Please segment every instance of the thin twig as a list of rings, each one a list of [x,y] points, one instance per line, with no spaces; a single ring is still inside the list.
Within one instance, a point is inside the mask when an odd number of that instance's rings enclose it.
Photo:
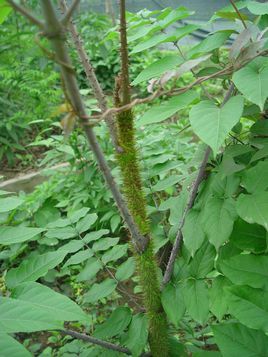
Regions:
[[[193,206],[198,190],[199,186],[202,181],[204,177],[206,167],[209,157],[211,153],[211,148],[207,146],[203,159],[199,168],[197,176],[194,182],[185,208],[180,222],[178,230],[172,250],[169,259],[164,275],[162,283],[162,288],[170,281],[172,274],[176,258],[179,252],[180,247],[183,237],[182,231],[185,221],[187,215],[189,211]],[[221,107],[230,99],[234,90],[234,85],[232,82],[230,86],[226,93],[221,105]]]
[[[71,19],[71,18],[73,15],[73,14],[80,2],[80,0],[74,0],[70,7],[69,8],[66,12],[64,16],[61,21],[62,25],[66,26]]]
[[[247,29],[247,26],[241,14],[233,0],[230,0],[230,2],[238,16],[242,23],[245,29]]]
[[[30,22],[36,25],[41,29],[43,30],[44,28],[44,22],[41,21],[32,14],[24,7],[16,3],[15,1],[11,0],[7,0],[7,3],[11,6],[18,12],[22,15],[30,20]]]
[[[83,341],[91,343],[95,345],[98,345],[102,347],[110,350],[117,351],[123,353],[127,355],[131,355],[132,354],[130,350],[129,349],[112,343],[98,339],[94,337],[68,329],[64,329],[66,330],[58,330],[60,333],[64,335],[68,335],[76,339],[83,340]]]
[[[81,36],[79,34],[77,28],[73,22],[74,21],[69,21],[68,26],[75,46],[86,74],[87,79],[93,91],[94,95],[98,102],[98,105],[102,113],[105,113],[108,109],[108,105],[106,97],[97,78],[93,67],[87,53],[86,53]],[[108,114],[104,119],[109,130],[110,136],[113,144],[117,152],[123,152],[118,142],[116,124],[112,114]],[[67,9],[66,0],[59,0],[59,4],[63,13],[66,13]]]

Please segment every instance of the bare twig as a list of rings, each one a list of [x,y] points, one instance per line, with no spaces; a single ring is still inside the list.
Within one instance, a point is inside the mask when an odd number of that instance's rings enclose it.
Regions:
[[[104,93],[96,76],[94,69],[88,56],[84,48],[82,39],[81,38],[76,27],[72,21],[69,21],[68,26],[70,30],[74,43],[82,64],[86,74],[87,79],[94,93],[94,95],[98,102],[99,107],[102,113],[105,113],[108,109],[108,105],[106,97]],[[112,113],[107,115],[104,119],[108,127],[113,144],[117,152],[122,152],[122,148],[120,147],[118,142],[116,124],[114,119]],[[59,0],[59,2],[62,12],[65,13],[68,11],[66,1],[64,0]]]
[[[230,0],[230,2],[238,16],[242,23],[245,29],[247,29],[247,26],[241,14],[233,0]]]
[[[11,6],[18,12],[22,15],[30,20],[30,22],[36,25],[41,29],[44,29],[44,22],[41,21],[32,14],[24,7],[16,3],[15,1],[11,0],[7,0],[7,3]]]
[[[174,266],[176,257],[177,257],[183,237],[182,232],[186,217],[189,211],[192,207],[196,198],[199,186],[203,179],[206,167],[209,157],[211,153],[211,148],[208,146],[205,152],[204,157],[199,168],[198,173],[193,185],[185,208],[180,222],[178,230],[172,250],[169,259],[164,275],[162,283],[162,288],[170,281]],[[234,84],[232,83],[226,93],[221,105],[221,108],[230,98],[234,90]]]
[[[66,335],[68,335],[76,339],[79,339],[102,347],[110,350],[117,351],[123,353],[127,355],[132,355],[131,351],[127,348],[118,345],[105,341],[101,340],[91,336],[71,330],[67,329],[63,330],[58,330],[61,334]]]
[[[64,16],[61,21],[61,22],[65,27],[71,19],[71,18],[73,14],[80,2],[80,0],[73,0],[72,4],[71,5],[67,11],[66,12]]]

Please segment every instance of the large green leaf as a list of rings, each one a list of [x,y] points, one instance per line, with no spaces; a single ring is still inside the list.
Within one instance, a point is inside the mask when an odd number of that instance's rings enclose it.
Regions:
[[[79,264],[90,258],[94,255],[94,252],[90,249],[86,249],[81,251],[80,251],[70,257],[66,262],[63,267],[63,268],[67,267],[71,265]]]
[[[11,226],[3,226],[1,227],[0,228],[0,244],[3,245],[8,245],[17,243],[21,243],[30,240],[36,236],[40,233],[44,231],[44,229],[42,228],[36,228],[20,226],[13,227]]]
[[[93,251],[104,251],[114,246],[119,242],[119,238],[118,237],[115,237],[111,238],[103,238],[94,243],[92,247]]]
[[[245,254],[231,257],[230,259],[222,260],[220,263],[220,267],[224,275],[228,277],[232,282],[238,285],[247,285],[251,286],[255,288],[262,288],[268,290],[268,256]]]
[[[94,303],[101,299],[106,297],[109,295],[116,289],[117,283],[115,280],[111,279],[107,279],[99,283],[95,283],[91,288],[84,296],[84,301],[90,303]]]
[[[255,15],[263,15],[268,14],[268,3],[262,3],[255,1],[249,1],[249,3],[247,5],[248,10]]]
[[[250,329],[245,326],[241,324],[235,323],[230,323],[228,324],[221,324],[212,326],[212,330],[215,336],[216,342],[219,347],[223,357],[263,357],[267,355],[268,347],[268,337],[261,331]]]
[[[14,338],[13,338],[7,334],[3,333],[0,333],[0,353],[2,357],[32,357],[32,354],[21,344]]]
[[[190,121],[193,129],[196,134],[207,144],[211,147],[216,155],[218,150],[223,143],[227,135],[233,127],[239,120],[242,114],[243,110],[243,105],[244,101],[241,96],[237,96],[232,98],[221,108],[216,106],[213,102],[207,101],[203,101],[196,105],[191,108],[190,115]]]
[[[198,249],[199,249],[203,242],[205,238],[205,234],[202,228],[200,220],[200,211],[193,209],[192,208],[187,215],[184,226],[183,227],[183,237],[184,243],[186,247],[190,252],[192,256],[193,256]]]
[[[207,274],[211,272],[213,270],[215,257],[216,257],[216,251],[213,245],[211,244],[206,240],[202,245],[198,251],[196,253],[192,259],[189,265],[190,272],[193,277],[198,278],[205,278]]]
[[[94,336],[101,339],[107,339],[123,333],[129,324],[132,318],[130,309],[127,307],[119,307],[114,310],[109,318],[101,325],[97,326],[94,332]]]
[[[251,287],[247,286],[233,286],[226,289],[228,293],[227,296],[227,301],[229,312],[243,324],[251,328],[256,329],[263,330],[264,332],[268,332],[268,292],[261,289],[255,289]]]
[[[135,261],[134,257],[130,257],[123,263],[119,266],[116,272],[115,276],[117,280],[122,281],[129,279],[134,273],[135,271]]]
[[[161,298],[163,307],[166,313],[169,320],[177,327],[178,327],[179,323],[185,312],[185,305],[184,300],[182,294],[181,286],[177,283],[175,287],[171,284],[169,284],[163,289]]]
[[[80,272],[77,276],[76,279],[78,281],[85,281],[93,279],[96,275],[102,268],[103,267],[99,260],[97,258],[93,257],[89,259],[88,259],[86,264],[85,266]]]
[[[223,276],[219,276],[213,279],[211,288],[209,289],[210,307],[210,311],[216,316],[218,320],[222,320],[223,316],[228,313],[228,308],[225,295],[226,297],[225,287],[231,286],[231,282]]]
[[[85,321],[89,319],[89,318],[77,304],[67,297],[54,291],[51,289],[45,286],[35,282],[28,282],[20,285],[15,288],[12,292],[12,297],[20,301],[24,301],[30,303],[32,303],[34,307],[37,307],[46,311],[47,316],[47,320],[70,321]]]
[[[247,99],[256,104],[263,110],[266,99],[268,96],[268,59],[264,57],[259,57],[249,63],[243,68],[236,72],[233,76],[233,81],[235,85],[238,89]]]
[[[111,261],[113,261],[117,260],[126,254],[126,253],[128,249],[128,244],[122,244],[124,245],[119,245],[115,246],[110,250],[109,250],[103,254],[102,259],[103,263],[106,264]]]
[[[47,311],[43,307],[35,306],[33,303],[17,299],[10,298],[6,297],[0,297],[0,328],[1,332],[11,333],[20,332],[32,332],[37,331],[58,329],[62,329],[64,323],[57,321],[53,320],[48,316]]]
[[[143,314],[138,314],[133,317],[128,331],[124,337],[123,335],[123,344],[128,347],[131,351],[133,355],[133,357],[139,357],[142,352],[146,344],[148,337],[148,324],[146,316]]]
[[[177,41],[188,34],[194,31],[197,27],[193,25],[187,25],[176,30],[171,34],[166,32],[162,32],[153,36],[151,36],[143,42],[141,40],[133,49],[131,54],[140,52],[146,50],[150,48],[158,45],[164,42],[170,42]],[[163,20],[159,22],[160,29],[162,30],[168,26],[173,22],[186,17],[193,14],[186,9],[182,7],[171,11],[171,13]]]
[[[146,81],[152,78],[158,77],[167,71],[173,69],[182,63],[183,63],[183,58],[179,57],[176,53],[176,55],[168,55],[161,59],[155,62],[154,62],[145,68],[136,78],[132,83],[134,86],[144,81]]]
[[[240,195],[237,201],[237,205],[236,206],[238,215],[248,223],[255,223],[259,224],[263,226],[268,230],[268,191],[258,192],[250,195],[240,194]]]
[[[267,246],[267,232],[264,227],[256,224],[249,224],[241,219],[239,218],[234,224],[232,233],[230,237],[230,241],[238,248],[255,253],[260,253],[265,251]]]
[[[0,201],[0,213],[12,211],[14,209],[18,208],[24,201],[21,199],[17,197],[7,197],[5,198],[1,198]]]
[[[255,166],[247,170],[242,174],[242,178],[241,183],[246,189],[249,193],[252,193],[265,190],[268,186],[268,160],[264,161],[262,161],[258,162]]]
[[[12,7],[9,6],[5,0],[0,0],[0,24],[2,24],[5,20],[9,14],[12,10]]]
[[[88,214],[80,220],[78,222],[76,226],[76,229],[79,233],[80,234],[88,230],[96,221],[98,217],[96,213],[92,213],[94,214]]]
[[[236,214],[234,202],[232,199],[223,199],[215,197],[211,197],[206,203],[204,210],[202,214],[202,225],[203,229],[207,236],[210,242],[218,249],[222,244],[228,240],[233,228],[233,223],[236,218]]]
[[[232,30],[225,30],[223,31],[219,31],[209,36],[204,40],[195,46],[187,53],[187,57],[190,58],[195,57],[198,55],[205,53],[210,52],[222,46],[224,43],[230,36],[234,31]]]
[[[7,286],[10,288],[12,288],[24,282],[31,281],[35,281],[46,274],[50,269],[52,269],[62,262],[68,252],[57,250],[59,251],[47,253],[42,255],[36,255],[28,259],[23,261],[17,268],[13,268],[9,270],[5,278]]]
[[[138,124],[140,126],[155,123],[161,122],[165,120],[173,115],[177,112],[193,102],[193,101],[199,97],[198,93],[195,91],[188,91],[178,96],[174,97],[163,103],[159,105],[156,105],[151,108],[139,119]]]
[[[208,317],[209,311],[209,305],[208,290],[206,285],[204,281],[202,280],[188,279],[182,286],[182,291],[186,308],[186,310],[192,318],[201,324],[205,323]]]

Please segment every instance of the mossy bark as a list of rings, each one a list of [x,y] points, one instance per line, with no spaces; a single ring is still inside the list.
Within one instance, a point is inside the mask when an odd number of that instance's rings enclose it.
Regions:
[[[146,200],[142,188],[142,184],[138,159],[138,154],[135,142],[135,132],[133,122],[133,114],[131,110],[118,114],[117,118],[119,143],[124,152],[116,154],[121,171],[123,180],[123,188],[128,204],[130,210],[138,227],[143,235],[149,236],[150,230],[149,223],[146,211]],[[160,293],[160,285],[158,280],[157,271],[158,268],[156,259],[153,252],[153,247],[152,240],[149,238],[149,243],[145,251],[141,254],[135,253],[140,281],[144,297],[144,303],[147,313],[149,324],[149,342],[151,350],[153,356],[168,356],[168,337],[166,317],[162,307]]]

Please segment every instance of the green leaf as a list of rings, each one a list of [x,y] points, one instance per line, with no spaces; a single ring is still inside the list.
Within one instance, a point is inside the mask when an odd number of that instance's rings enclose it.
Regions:
[[[223,357],[236,357],[240,356],[247,357],[262,357],[266,356],[268,349],[268,338],[263,332],[247,328],[247,327],[237,323],[230,323],[228,324],[221,324],[212,326],[212,330],[215,336],[216,342],[219,347]]]
[[[79,264],[88,259],[92,257],[93,256],[93,252],[92,250],[87,248],[86,250],[79,251],[79,252],[71,256],[66,262],[63,267],[64,268],[65,268],[71,265]]]
[[[88,243],[92,242],[93,241],[97,240],[103,236],[109,233],[109,230],[105,229],[102,229],[98,231],[94,231],[86,234],[83,238],[83,242]]]
[[[92,247],[93,251],[104,251],[114,246],[118,243],[119,239],[120,238],[105,238],[101,239],[94,243]]]
[[[96,213],[92,213],[94,214],[88,214],[80,220],[79,221],[76,226],[76,229],[79,233],[80,234],[88,230],[96,221],[98,217]]]
[[[180,110],[183,109],[190,104],[199,97],[198,93],[195,91],[188,91],[176,97],[174,97],[166,101],[159,105],[152,106],[138,121],[138,126],[146,125],[154,123],[162,122],[173,115]]]
[[[267,161],[262,161],[258,162],[255,166],[247,170],[242,174],[242,178],[241,183],[246,189],[249,193],[252,193],[265,190],[268,186],[268,161],[266,160]]]
[[[145,81],[149,80],[149,79],[161,76],[164,73],[169,70],[171,70],[182,63],[183,59],[176,54],[177,55],[170,55],[166,56],[163,58],[154,62],[145,68],[136,78],[132,83],[133,86],[137,85],[142,82]]]
[[[135,261],[134,257],[130,257],[123,263],[119,266],[116,272],[115,276],[117,280],[122,281],[129,279],[135,272]]]
[[[67,252],[57,250],[59,251],[47,253],[42,255],[36,255],[31,257],[27,260],[22,261],[22,262],[17,268],[13,268],[9,270],[7,274],[5,280],[6,280],[6,284],[10,289],[24,282],[30,281],[34,281],[45,275],[51,269],[52,269],[61,263],[66,256]]]
[[[247,5],[248,10],[255,15],[263,15],[268,14],[268,4],[266,3],[262,3],[255,1],[250,1]]]
[[[130,309],[127,307],[119,307],[114,310],[109,318],[101,325],[96,327],[96,329],[94,332],[94,336],[101,339],[107,339],[123,333],[129,324],[132,318]]]
[[[71,222],[73,224],[77,223],[77,222],[87,214],[90,209],[91,208],[84,207],[72,213],[70,213],[68,214],[68,218]]]
[[[181,178],[181,176],[177,174],[176,174],[169,176],[162,180],[157,182],[154,186],[151,187],[151,192],[156,192],[165,190],[169,188],[172,188],[176,184],[180,182]]]
[[[104,264],[107,264],[108,262],[117,260],[126,254],[126,253],[128,249],[128,244],[123,244],[125,245],[119,245],[115,246],[110,250],[104,253],[102,257],[102,260]]]
[[[236,214],[234,202],[232,199],[222,199],[215,197],[211,197],[206,203],[202,216],[202,227],[210,242],[214,245],[217,250],[222,244],[228,240],[231,234],[233,228],[233,224],[236,217]]]
[[[130,324],[129,329],[124,339],[123,344],[130,349],[133,355],[133,357],[137,357],[141,354],[144,349],[147,342],[148,336],[148,324],[147,320],[146,315],[142,314],[136,314],[138,315],[134,315]]]
[[[49,319],[46,310],[41,307],[36,306],[32,303],[22,300],[4,297],[0,297],[0,328],[1,332],[11,333],[20,332],[32,332],[45,330],[62,329],[63,327],[63,323],[53,320]]]
[[[67,297],[54,291],[51,289],[45,286],[35,282],[29,282],[18,285],[12,292],[12,298],[18,299],[20,301],[25,301],[33,304],[33,306],[44,310],[47,314],[47,320],[70,321],[75,321],[88,320],[89,318],[77,304]]]
[[[162,292],[161,299],[163,307],[166,313],[169,320],[177,327],[179,326],[179,323],[185,312],[185,308],[184,299],[183,299],[181,286],[177,283],[175,287],[171,284],[168,284],[164,289]]]
[[[93,258],[88,259],[88,260],[85,266],[80,272],[77,276],[76,279],[78,281],[87,281],[93,279],[96,275],[102,268],[102,265],[97,258],[91,257]]]
[[[262,226],[255,224],[249,224],[241,219],[239,218],[234,224],[233,230],[231,235],[230,240],[234,245],[240,249],[253,252],[254,253],[260,253],[265,251],[267,246],[267,234],[266,230]]]
[[[216,252],[214,247],[206,240],[201,247],[194,256],[191,261],[189,265],[191,275],[196,278],[205,278],[207,274],[211,272],[213,270],[215,257],[216,257]]]
[[[78,232],[72,227],[68,226],[66,227],[60,228],[56,228],[48,229],[47,233],[44,235],[48,238],[56,238],[61,240],[68,239],[78,236]]]
[[[226,295],[225,288],[231,285],[230,281],[224,277],[222,276],[217,276],[217,277],[213,279],[211,288],[209,289],[210,311],[216,316],[218,320],[222,320],[223,316],[228,313],[228,308],[226,300]]]
[[[268,229],[268,191],[258,192],[250,195],[240,194],[239,198],[238,198],[236,206],[238,215],[247,222],[251,224],[256,223],[264,226],[267,231]]]
[[[4,0],[0,0],[0,25],[4,22],[7,17],[12,10],[12,7],[8,5],[6,1]]]
[[[205,234],[202,228],[200,220],[200,211],[193,209],[191,209],[187,215],[186,218],[183,228],[182,233],[183,231],[183,240],[186,247],[188,249],[192,256],[194,256],[195,252],[199,249],[203,242],[205,238]]]
[[[68,253],[72,253],[76,252],[84,247],[84,244],[82,240],[71,240],[71,241],[64,245],[59,248],[59,250],[63,250],[67,252]]]
[[[262,330],[267,333],[268,329],[268,292],[261,289],[255,289],[248,286],[234,286],[227,288],[227,301],[229,312],[243,324],[251,328],[255,329]]]
[[[0,213],[7,212],[11,211],[19,207],[24,201],[21,199],[17,197],[7,197],[5,198],[1,198],[0,201]]]
[[[10,357],[14,356],[23,357],[32,357],[32,354],[20,343],[14,338],[13,338],[7,334],[1,333],[0,334],[0,346],[1,356],[4,357]],[[0,16],[1,14],[1,8],[0,10]]]
[[[252,134],[264,136],[268,136],[268,121],[266,120],[259,120],[253,124],[250,129],[250,131]]]
[[[187,58],[192,58],[197,56],[201,54],[210,52],[222,46],[234,31],[235,30],[226,30],[222,31],[219,31],[209,36],[201,42],[192,48],[187,54]]]
[[[0,244],[3,245],[8,245],[17,243],[21,243],[30,240],[45,230],[42,228],[35,228],[20,226],[13,227],[11,226],[3,226],[1,227],[0,228]]]
[[[105,280],[98,284],[99,283],[94,284],[90,290],[84,295],[84,301],[88,303],[94,303],[101,299],[106,297],[112,293],[116,288],[117,284],[115,280],[111,279],[107,279]]]
[[[268,96],[268,87],[267,83],[268,73],[268,62],[267,58],[259,57],[249,63],[243,68],[236,72],[233,76],[233,81],[238,90],[250,101],[256,104],[263,110],[266,99]]]
[[[247,285],[251,286],[255,288],[262,288],[268,291],[268,268],[267,270],[268,262],[268,256],[264,256],[247,254],[238,255],[222,261],[220,263],[220,267],[224,275],[228,277],[234,284],[241,285]]]
[[[184,298],[186,309],[190,316],[199,323],[203,324],[207,321],[209,312],[209,306],[208,289],[204,281],[202,280],[188,279],[182,286],[182,291]]]
[[[224,142],[227,135],[231,130],[234,125],[238,122],[242,114],[243,110],[243,105],[244,101],[241,96],[232,97],[222,108],[216,106],[213,102],[207,101],[203,101],[196,105],[191,108],[190,113],[190,122],[195,133],[207,144],[213,149],[215,155],[216,155],[220,147]]]

